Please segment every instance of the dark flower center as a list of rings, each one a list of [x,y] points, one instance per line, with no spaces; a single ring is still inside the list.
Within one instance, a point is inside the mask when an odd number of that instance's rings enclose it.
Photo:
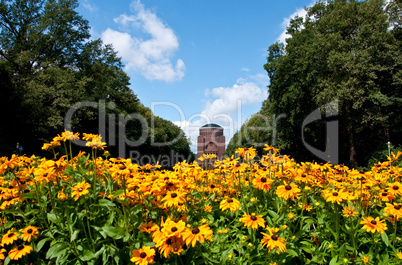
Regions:
[[[213,189],[216,187],[214,186],[216,185],[212,184],[209,186]]]
[[[373,221],[372,219],[371,224],[376,225],[377,223],[374,219]]]
[[[338,196],[339,194],[337,192],[333,192],[332,196],[333,195],[334,196]]]
[[[306,176],[306,174],[302,174],[301,177],[305,178]]]
[[[11,201],[13,198],[10,196],[8,196],[6,200],[9,201]]]
[[[397,210],[400,210],[401,209],[401,205],[396,205],[393,207]]]
[[[232,199],[228,199],[227,201],[228,203],[232,203],[234,201]]]
[[[277,241],[278,239],[279,238],[275,235],[272,235],[271,238],[272,240]]]
[[[79,188],[78,191],[81,192],[83,191],[83,188]]]
[[[44,173],[43,176],[46,177],[48,176],[48,173]]]
[[[393,186],[393,190],[398,190],[399,188],[399,186],[395,185]]]
[[[199,228],[193,228],[192,231],[193,234],[198,234],[200,232]]]
[[[176,198],[177,196],[177,194],[176,193],[172,193],[171,196],[171,198]]]
[[[249,218],[253,221],[256,221],[257,219],[257,217],[253,215]]]
[[[147,255],[146,254],[145,252],[141,252],[140,254],[140,258],[144,259]]]
[[[30,234],[34,231],[32,229],[28,229],[27,232],[28,233]]]
[[[8,236],[9,238],[13,237],[14,233],[9,233]]]
[[[20,251],[24,249],[24,246],[23,245],[19,245],[17,249]]]
[[[286,191],[287,189],[288,191],[292,189],[293,188],[289,185],[286,185],[285,187]]]
[[[179,250],[176,246],[174,249],[174,252],[177,252]]]
[[[388,193],[384,192],[383,191],[382,196],[387,196],[387,194]]]
[[[120,168],[120,170],[125,170],[126,168],[125,164],[124,166],[123,164]]]
[[[262,177],[261,180],[261,182],[266,183],[267,181],[268,180],[264,177]]]
[[[167,245],[171,245],[172,243],[172,241],[170,237],[169,239],[167,239],[166,243]]]
[[[176,232],[178,229],[176,227],[172,227],[171,230],[172,232]]]

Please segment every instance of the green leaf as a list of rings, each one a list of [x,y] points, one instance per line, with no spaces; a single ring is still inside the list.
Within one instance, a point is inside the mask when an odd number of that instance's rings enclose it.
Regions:
[[[46,242],[51,240],[51,238],[45,238],[41,240],[40,240],[37,245],[36,248],[36,252],[39,252],[42,248],[43,246]]]
[[[388,236],[384,231],[381,235],[381,237],[383,241],[388,248],[389,245],[389,240]]]
[[[124,237],[125,235],[125,231],[123,229],[114,227],[115,226],[106,226],[102,227],[102,229],[108,236],[114,239],[120,239]]]
[[[69,248],[69,244],[62,242],[64,243],[57,243],[50,247],[46,254],[46,258],[49,259],[50,259],[63,255]]]
[[[99,205],[107,207],[116,207],[116,205],[112,202],[109,200],[105,199],[102,199],[99,201]]]
[[[34,193],[30,192],[26,193],[20,195],[20,198],[31,199],[36,199],[37,197],[38,196]]]
[[[84,249],[80,258],[84,261],[88,261],[93,259],[95,258],[95,254],[89,250],[85,249]]]
[[[297,252],[291,249],[287,249],[286,254],[287,252],[290,256],[297,257],[298,256]]]
[[[336,256],[332,258],[329,264],[330,265],[337,265],[338,264],[337,259],[338,261],[338,256]]]
[[[76,240],[78,236],[80,231],[78,230],[74,230],[74,231],[71,236],[70,241],[71,242]]]
[[[47,213],[47,216],[48,220],[52,222],[53,223],[59,223],[61,220],[61,218],[59,218],[55,215],[57,214],[51,213]]]

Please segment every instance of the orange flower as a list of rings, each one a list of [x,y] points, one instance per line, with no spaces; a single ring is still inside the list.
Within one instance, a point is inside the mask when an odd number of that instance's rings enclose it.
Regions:
[[[1,244],[0,245],[2,246],[11,244],[18,239],[19,233],[11,231],[13,230],[11,229],[3,236],[1,240]]]
[[[29,225],[29,226],[25,228],[20,230],[21,234],[22,232],[21,239],[24,241],[29,242],[31,241],[31,237],[37,238],[38,233],[39,235],[38,227],[33,226]]]
[[[209,228],[208,224],[206,224],[198,227],[199,228],[187,229],[183,234],[183,238],[185,242],[188,246],[192,245],[192,247],[195,247],[196,243],[199,241],[204,244],[205,239],[212,241],[212,237],[213,231]]]
[[[339,191],[334,191],[332,190],[324,194],[324,198],[325,198],[327,202],[338,203],[339,205],[342,201],[347,199],[348,198],[348,194],[347,192]]]
[[[220,205],[220,209],[223,211],[230,209],[231,212],[233,212],[237,211],[240,207],[240,203],[237,199],[233,198],[229,198],[222,201],[221,201]]]
[[[284,185],[280,185],[276,190],[276,192],[277,196],[286,200],[290,198],[291,199],[298,198],[299,194],[300,196],[301,191],[298,187],[298,186],[292,183],[288,184],[284,181]]]
[[[274,234],[275,233],[279,231],[279,229],[275,228],[272,229],[268,227],[269,234],[264,233],[260,233],[264,236],[260,243],[261,243],[262,247],[264,247],[266,246],[270,251],[274,249],[276,249],[276,250],[278,254],[281,252],[286,252],[286,246],[285,239],[283,238],[281,238]]]
[[[387,207],[386,206],[384,210],[386,214],[393,215],[394,219],[395,217],[398,222],[402,215],[402,205],[397,203],[392,204],[386,203]]]
[[[267,191],[271,189],[271,183],[275,180],[265,177],[267,176],[256,175],[254,179],[253,178],[253,183],[254,187],[260,190]]]
[[[8,254],[9,259],[12,260],[17,260],[33,251],[33,249],[31,246],[25,245],[20,245],[10,250],[10,252]]]
[[[370,216],[367,218],[365,218],[363,217],[361,222],[359,223],[365,225],[361,228],[367,230],[367,232],[371,232],[373,233],[378,232],[383,233],[385,232],[383,231],[388,229],[386,224],[384,220],[382,222],[377,216],[375,219]]]
[[[258,229],[259,226],[264,227],[265,225],[265,221],[262,217],[262,215],[260,215],[256,216],[254,212],[250,215],[244,214],[243,218],[240,218],[240,221],[243,222],[245,227],[254,229]]]
[[[73,196],[75,201],[76,201],[80,198],[78,197],[85,195],[89,193],[88,188],[89,188],[92,186],[84,181],[79,183],[73,187],[71,188],[73,192],[71,194],[72,198]]]
[[[144,246],[144,247],[138,250],[133,250],[132,253],[133,255],[130,261],[136,264],[141,265],[153,264],[154,262],[154,260],[155,250],[151,248],[148,246]]]

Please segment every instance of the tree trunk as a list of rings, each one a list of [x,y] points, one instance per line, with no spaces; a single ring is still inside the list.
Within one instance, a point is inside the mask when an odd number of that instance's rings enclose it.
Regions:
[[[347,130],[348,130],[349,143],[349,147],[350,155],[349,161],[351,168],[356,168],[357,166],[357,162],[356,158],[357,158],[356,150],[354,142],[353,126],[351,125],[349,125]]]

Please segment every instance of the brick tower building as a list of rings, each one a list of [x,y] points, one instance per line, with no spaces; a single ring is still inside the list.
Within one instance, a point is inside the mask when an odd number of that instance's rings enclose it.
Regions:
[[[210,123],[205,125],[200,128],[200,135],[198,136],[197,147],[197,159],[205,153],[208,154],[216,154],[217,159],[222,159],[225,151],[225,137],[223,134],[224,129],[220,126],[214,123]]]

